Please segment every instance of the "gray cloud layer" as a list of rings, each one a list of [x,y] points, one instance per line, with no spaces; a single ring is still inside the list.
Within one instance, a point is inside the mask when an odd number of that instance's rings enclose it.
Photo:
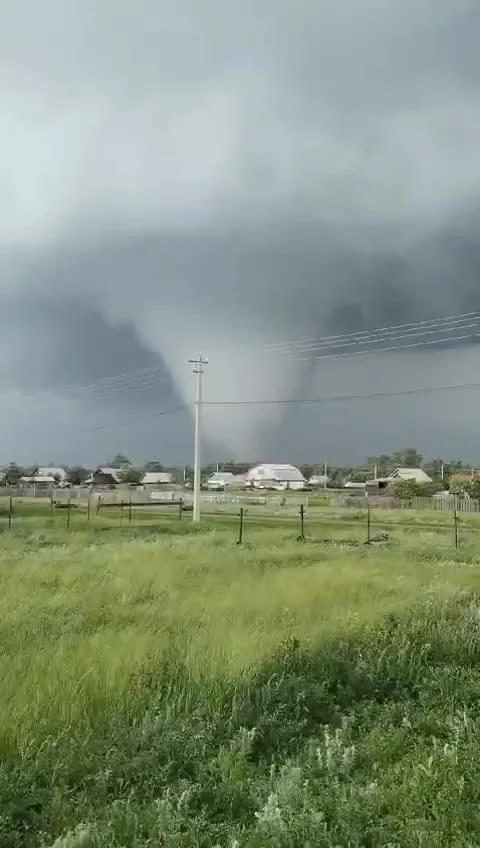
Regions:
[[[211,0],[165,4],[154,2],[18,2],[0,10],[0,104],[2,123],[0,170],[0,389],[3,457],[101,460],[118,448],[171,460],[190,458],[189,416],[155,419],[152,413],[191,399],[194,384],[185,359],[201,347],[211,357],[205,391],[211,400],[353,393],[475,380],[478,358],[475,347],[309,363],[263,355],[264,343],[350,331],[478,308],[480,144],[477,35],[480,31],[480,8],[467,0],[411,0],[397,5],[381,0],[335,4],[315,1],[233,4]],[[265,407],[208,410],[210,452],[305,459],[351,457],[416,441],[428,452],[475,453],[478,394],[466,392],[446,400],[445,396],[283,410]],[[68,387],[159,364],[159,376],[126,381],[121,390],[79,392]],[[146,419],[112,431],[93,428],[130,417]]]

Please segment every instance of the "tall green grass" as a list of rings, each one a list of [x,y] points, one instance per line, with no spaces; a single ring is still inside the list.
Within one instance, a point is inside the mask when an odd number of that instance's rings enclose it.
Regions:
[[[256,528],[250,543],[238,548],[228,527],[200,534],[177,526],[176,534],[135,529],[114,540],[109,532],[42,530],[30,535],[3,534],[0,562],[0,840],[1,848],[145,848],[149,846],[416,846],[479,845],[477,703],[480,690],[480,575],[474,541],[457,552],[433,543],[430,533],[420,529],[413,540],[406,534],[386,547],[299,544],[293,532]]]

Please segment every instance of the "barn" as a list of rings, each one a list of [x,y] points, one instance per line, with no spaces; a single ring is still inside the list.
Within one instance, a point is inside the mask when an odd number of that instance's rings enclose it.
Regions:
[[[259,488],[282,491],[287,490],[303,490],[307,488],[308,484],[306,479],[300,470],[295,466],[287,464],[260,464],[250,469],[245,476],[245,482],[251,485],[255,488]]]

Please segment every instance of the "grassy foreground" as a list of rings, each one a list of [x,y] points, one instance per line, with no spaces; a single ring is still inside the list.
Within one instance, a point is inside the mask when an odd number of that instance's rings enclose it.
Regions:
[[[0,848],[146,848],[152,846],[247,848],[259,846],[476,846],[480,844],[480,747],[478,705],[480,690],[480,557],[473,541],[456,553],[442,544],[437,550],[431,531],[406,534],[400,543],[374,549],[297,543],[291,531],[256,529],[252,545],[238,548],[225,528],[199,535],[179,528],[174,532],[116,539],[85,531],[0,536]]]

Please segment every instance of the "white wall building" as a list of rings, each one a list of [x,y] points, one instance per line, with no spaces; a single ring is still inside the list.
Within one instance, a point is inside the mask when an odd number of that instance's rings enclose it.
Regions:
[[[57,478],[61,482],[66,482],[68,475],[66,469],[59,467],[40,467],[37,471],[35,476],[41,478],[50,477]]]
[[[406,468],[398,467],[389,475],[388,479],[392,481],[402,480],[403,481],[413,481],[420,484],[425,484],[432,483],[432,479],[423,469],[417,468]]]
[[[245,476],[246,483],[252,485],[256,488],[262,488],[282,491],[287,490],[304,490],[308,485],[307,480],[299,469],[294,466],[285,464],[280,465],[272,464],[261,464],[250,469]]]
[[[213,473],[207,480],[205,485],[208,491],[223,491],[226,486],[233,484],[235,480],[235,476],[233,473],[229,472],[218,471]]]
[[[142,478],[140,482],[142,486],[147,486],[170,485],[173,483],[173,475],[169,472],[147,472]]]

